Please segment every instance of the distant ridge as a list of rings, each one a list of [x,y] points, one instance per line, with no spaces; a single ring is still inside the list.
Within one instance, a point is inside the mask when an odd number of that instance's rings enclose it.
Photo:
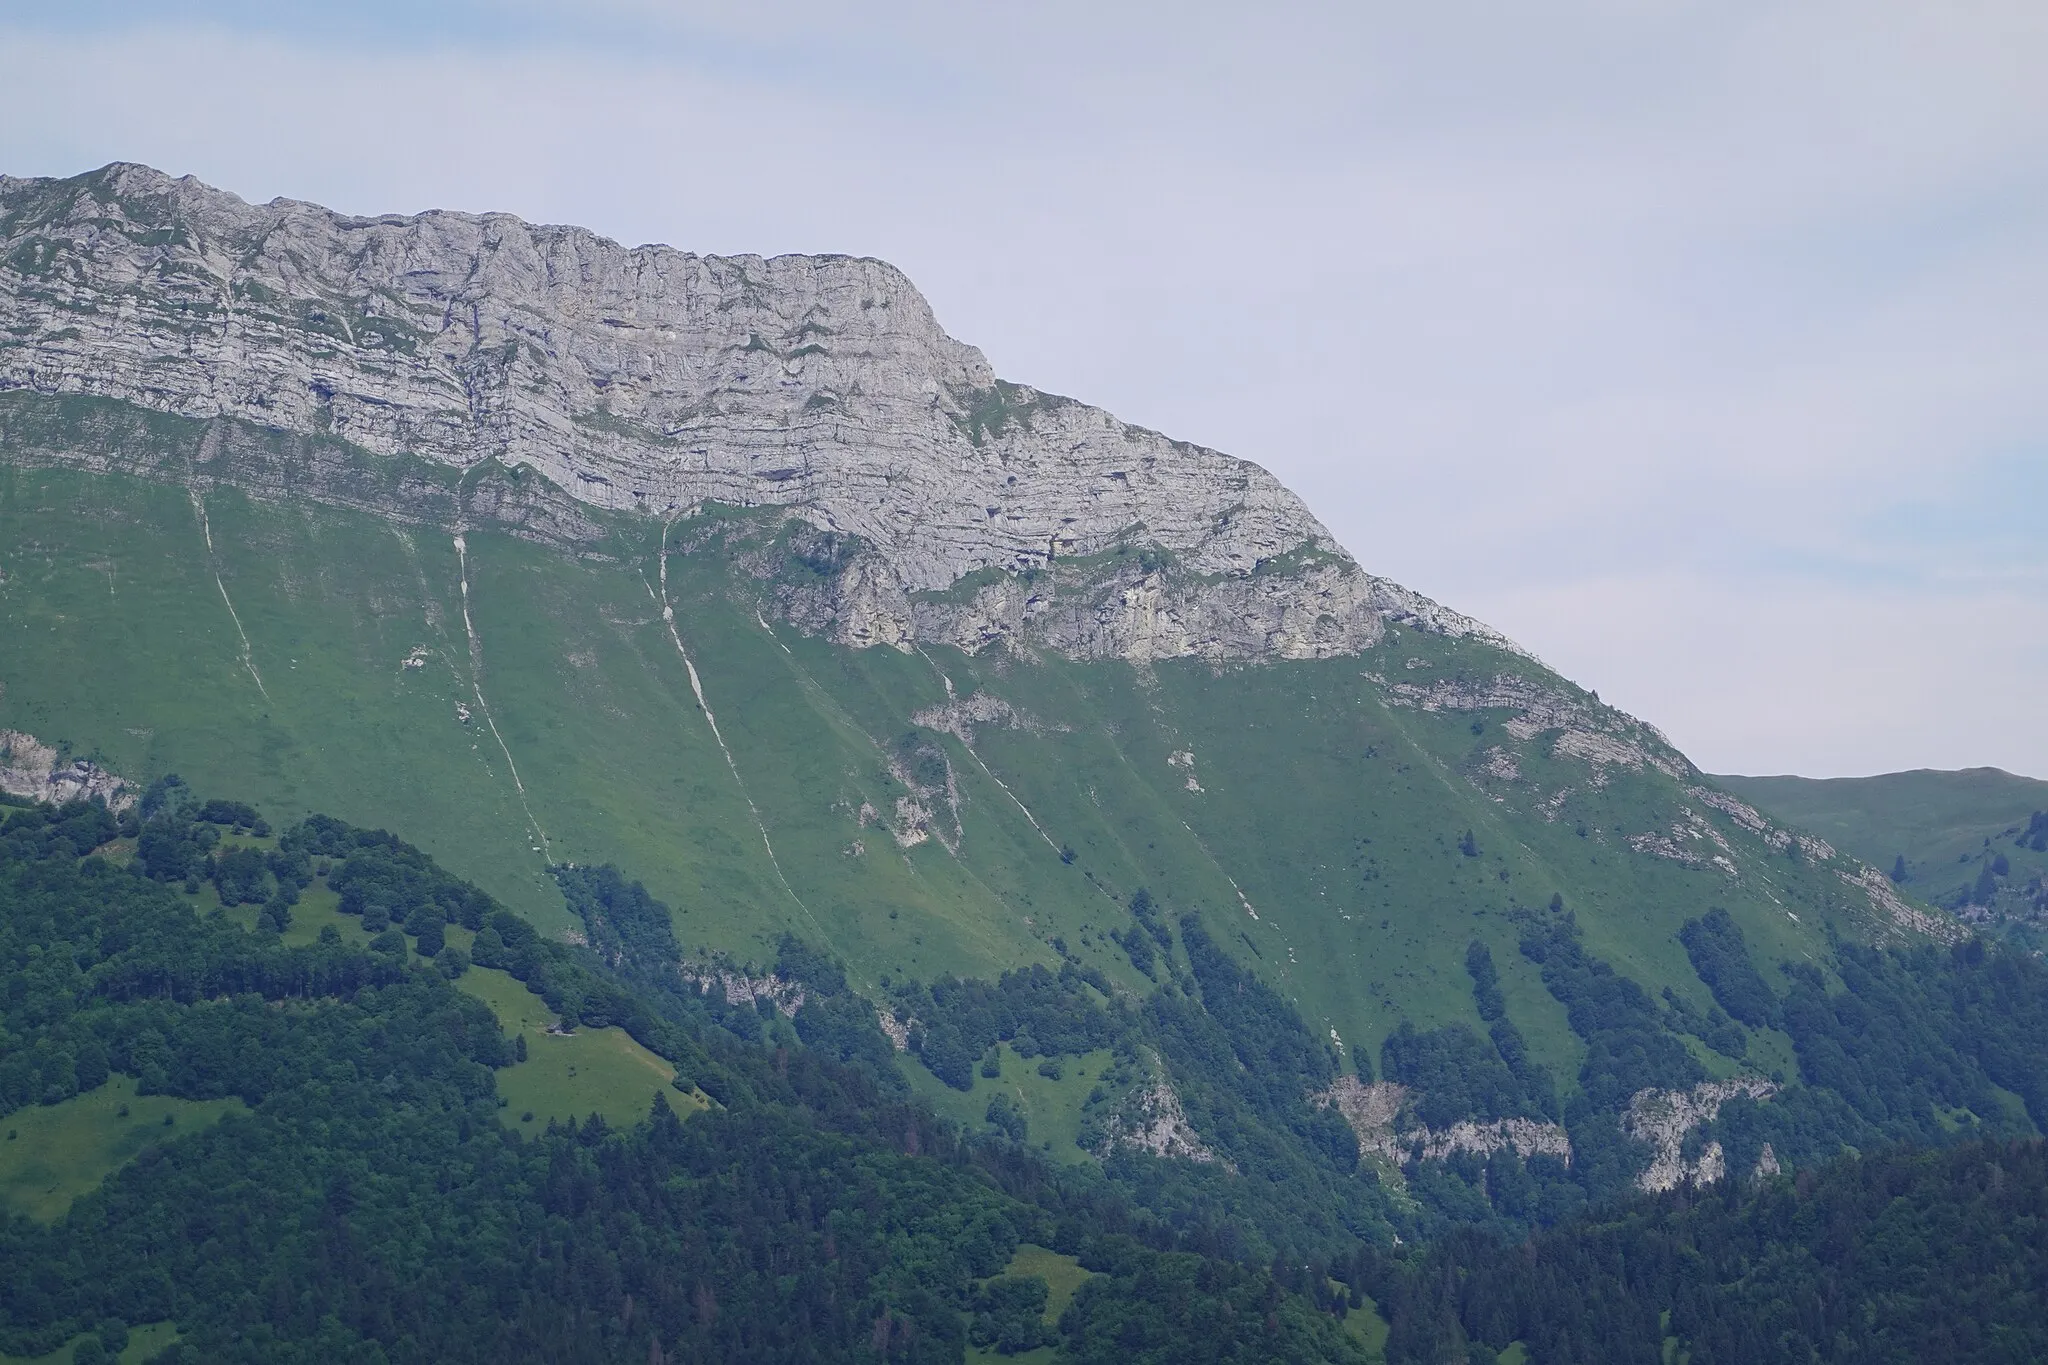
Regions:
[[[1993,903],[2020,909],[2029,879],[2048,871],[2048,854],[2033,846],[2037,812],[2048,811],[2048,783],[1988,766],[1958,770],[1919,769],[1857,778],[1816,779],[1794,776],[1718,776],[1715,781],[1779,818],[1812,830],[1872,865],[1905,873],[1903,885],[1923,898],[1954,907],[1964,905],[1978,891],[1980,876],[2002,856],[2007,872],[1992,872]]]

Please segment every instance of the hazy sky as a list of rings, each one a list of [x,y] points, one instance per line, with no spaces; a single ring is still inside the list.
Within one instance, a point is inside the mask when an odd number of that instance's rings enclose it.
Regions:
[[[1606,698],[1658,724],[1709,770],[1833,774],[1989,764],[2048,778],[2048,4],[2014,3],[1497,3],[1259,5],[667,3],[0,3],[0,171],[65,175],[123,158],[195,175],[257,201],[284,194],[358,212],[493,208],[704,252],[841,251],[889,258],[922,286],[950,332],[983,347],[1000,373],[1266,464],[1296,488],[1365,565],[1491,622]]]

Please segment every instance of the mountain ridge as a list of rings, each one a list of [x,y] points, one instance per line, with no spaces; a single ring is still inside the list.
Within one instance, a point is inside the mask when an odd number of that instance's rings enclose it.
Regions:
[[[857,646],[942,640],[975,649],[1014,633],[1079,657],[1297,658],[1355,654],[1393,617],[1517,649],[1498,633],[1360,568],[1297,497],[1260,466],[1121,422],[1103,410],[999,379],[978,350],[947,335],[914,284],[886,262],[850,256],[704,257],[660,245],[626,248],[581,228],[530,225],[508,214],[343,215],[293,199],[255,207],[224,191],[127,162],[66,180],[0,178],[0,252],[7,259],[13,335],[0,349],[0,389],[115,399],[169,415],[337,438],[378,457],[413,457],[456,469],[529,465],[579,504],[673,516],[705,504],[784,507],[824,535],[853,537],[864,549],[834,577],[833,638]],[[1088,591],[1073,609],[1020,581],[1142,544],[1159,552]]]

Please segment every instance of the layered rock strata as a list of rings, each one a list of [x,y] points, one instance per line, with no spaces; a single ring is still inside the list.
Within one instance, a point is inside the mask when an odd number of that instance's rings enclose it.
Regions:
[[[834,576],[826,628],[847,644],[904,646],[926,638],[974,647],[1023,636],[1080,657],[1326,658],[1366,647],[1396,615],[1449,634],[1492,633],[1356,566],[1294,495],[1261,467],[1127,424],[1096,408],[997,379],[980,351],[947,335],[910,281],[883,261],[840,256],[706,257],[659,246],[624,247],[581,228],[532,225],[505,214],[353,217],[288,199],[257,206],[188,178],[121,163],[71,180],[0,179],[0,391],[108,399],[191,420],[238,423],[455,469],[529,467],[582,504],[670,517],[705,504],[778,508],[867,549]]]

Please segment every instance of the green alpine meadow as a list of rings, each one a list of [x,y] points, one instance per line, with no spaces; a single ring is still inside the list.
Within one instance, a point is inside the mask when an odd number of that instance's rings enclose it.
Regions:
[[[1707,776],[1664,738],[1482,624],[1367,571],[1265,470],[997,376],[893,267],[864,257],[705,257],[492,214],[356,218],[119,164],[69,179],[0,179],[0,1360],[215,1361],[1734,1362],[2040,1358],[2048,1315],[2048,971],[2038,957],[2048,786],[1981,771],[1825,783]]]

